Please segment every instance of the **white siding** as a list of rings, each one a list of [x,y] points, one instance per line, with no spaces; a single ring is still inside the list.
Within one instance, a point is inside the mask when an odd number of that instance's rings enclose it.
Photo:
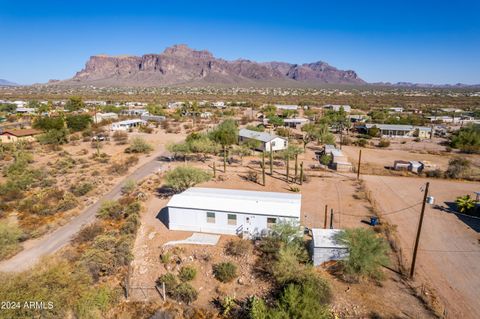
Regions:
[[[174,230],[180,230],[201,232],[225,234],[239,234],[240,231],[247,232],[252,235],[260,235],[263,231],[267,229],[267,218],[276,218],[277,222],[280,220],[299,220],[296,218],[287,218],[275,216],[247,214],[231,212],[211,211],[173,207],[169,207],[168,210],[169,221],[168,219],[169,229]],[[228,225],[228,214],[235,214],[237,217],[237,225]],[[207,212],[215,213],[215,223],[207,223]]]

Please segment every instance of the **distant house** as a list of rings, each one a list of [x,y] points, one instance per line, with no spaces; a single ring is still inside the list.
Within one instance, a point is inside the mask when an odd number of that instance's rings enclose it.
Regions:
[[[264,235],[277,223],[281,221],[299,222],[301,209],[301,195],[299,194],[226,189],[193,187],[173,196],[167,204],[168,214],[168,228],[172,230],[178,230],[237,235],[249,237],[256,237]]]
[[[109,120],[114,120],[118,119],[118,114],[111,112],[107,112],[109,113],[98,113],[93,116],[94,123],[101,123],[102,121]]]
[[[34,129],[18,129],[12,130],[14,129],[10,130],[5,130],[0,132],[0,141],[3,143],[11,143],[21,141],[28,141],[26,142],[34,141],[34,136],[44,133],[42,131]]]
[[[140,125],[145,125],[148,123],[144,120],[140,119],[132,119],[128,120],[117,122],[111,124],[111,130],[114,131],[126,131],[135,127],[142,126]]]
[[[388,109],[390,112],[397,113],[402,113],[404,112],[404,108],[402,107],[391,107]]]
[[[276,104],[274,105],[277,110],[296,110],[300,107],[297,105],[288,105],[280,104]]]
[[[266,132],[261,132],[250,130],[244,128],[239,130],[239,143],[242,143],[252,139],[260,142],[260,147],[259,145],[258,150],[263,151],[277,151],[285,149],[288,147],[288,140],[282,137],[277,136]]]
[[[379,128],[381,137],[399,138],[397,137],[404,138],[413,137],[426,138],[430,138],[432,133],[432,127],[427,127],[408,125],[382,124],[365,124],[357,126],[357,130],[362,133],[368,134],[369,130],[373,127]]]
[[[348,115],[347,118],[353,123],[365,122],[368,118],[368,116],[364,115]]]
[[[439,109],[443,112],[448,113],[460,113],[464,111],[462,109],[450,108],[443,108]]]
[[[217,102],[213,102],[212,105],[213,107],[220,108],[225,108],[226,106],[224,101],[215,101]]]
[[[84,102],[87,105],[104,106],[108,105],[106,101],[94,100],[88,100]]]
[[[326,262],[334,260],[340,260],[346,258],[348,255],[348,247],[344,244],[338,241],[337,237],[341,230],[339,229],[321,229],[313,228],[312,231],[312,240],[310,244],[310,252],[312,257],[313,265],[318,266]]]
[[[178,102],[170,102],[167,104],[167,108],[171,109],[175,109],[180,108],[184,105],[184,102],[176,101]]]
[[[311,120],[304,118],[287,118],[285,119],[284,120],[284,126],[287,127],[294,128],[298,128],[308,123]]]
[[[16,109],[16,113],[19,114],[34,114],[36,110],[37,109],[25,107],[17,107]]]
[[[153,115],[147,112],[148,113],[144,113],[139,117],[143,120],[146,121],[157,122],[161,122],[165,120],[166,118],[165,116],[159,115]]]
[[[121,113],[122,115],[133,116],[140,116],[149,112],[145,109],[130,109],[126,110],[122,110]]]
[[[343,109],[345,112],[350,113],[351,111],[351,106],[349,105],[341,105],[327,104],[323,106],[324,109],[331,110],[337,112],[341,110],[343,107]]]

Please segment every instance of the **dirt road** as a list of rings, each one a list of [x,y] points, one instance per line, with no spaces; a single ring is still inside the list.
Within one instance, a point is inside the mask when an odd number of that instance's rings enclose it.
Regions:
[[[469,217],[460,216],[437,209],[431,205],[427,205],[420,242],[415,278],[419,282],[425,282],[434,289],[435,293],[446,307],[447,313],[447,318],[480,318],[480,300],[478,296],[480,284],[480,249],[479,238],[480,220]],[[417,178],[375,176],[363,176],[366,186],[371,192],[379,207],[389,222],[398,226],[398,231],[407,266],[409,267],[420,213],[420,206],[423,194],[420,189],[428,180]],[[430,181],[430,194],[436,198],[436,204],[446,208],[445,202],[453,202],[457,196],[468,194],[480,190],[480,184],[456,181],[434,179]]]
[[[28,242],[25,246],[25,249],[10,259],[0,262],[0,271],[7,272],[16,272],[26,270],[38,262],[41,257],[49,255],[55,252],[67,244],[82,227],[82,226],[91,222],[95,219],[95,215],[102,202],[118,198],[121,193],[121,189],[125,181],[129,179],[140,180],[149,175],[156,172],[160,168],[162,163],[158,160],[163,152],[163,150],[152,155],[152,159],[147,162],[138,168],[115,185],[113,189],[102,197],[97,202],[86,209],[80,214],[64,225],[53,232],[42,237]]]

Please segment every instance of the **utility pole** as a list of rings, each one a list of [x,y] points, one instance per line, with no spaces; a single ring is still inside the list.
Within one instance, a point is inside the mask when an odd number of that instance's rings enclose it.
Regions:
[[[360,148],[359,153],[358,165],[357,170],[357,180],[359,180],[360,176],[360,171],[361,159],[362,151]]]
[[[298,176],[298,154],[295,154],[295,166],[294,170],[295,174],[295,182]]]
[[[328,205],[325,205],[325,209],[324,220],[324,229],[327,229],[327,219],[328,209]]]
[[[216,178],[216,163],[217,162],[213,161],[213,177]]]
[[[300,185],[304,184],[303,183],[304,174],[303,167],[303,162],[301,162],[300,165]]]
[[[267,185],[266,184],[265,167],[265,153],[263,150],[262,155],[262,178],[263,186]]]
[[[270,141],[270,152],[269,156],[270,164],[270,174],[272,177],[273,173],[273,156],[272,145]]]
[[[421,212],[418,227],[415,243],[410,271],[410,278],[413,278],[415,270],[416,261],[419,243],[420,237],[423,221],[426,203],[429,187],[429,181],[428,183],[427,181],[423,199]]]
[[[333,208],[331,208],[330,219],[330,229],[333,229],[333,223],[334,215]]]

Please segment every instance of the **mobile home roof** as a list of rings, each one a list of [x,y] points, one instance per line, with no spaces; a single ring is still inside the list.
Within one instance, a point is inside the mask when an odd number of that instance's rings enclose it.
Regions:
[[[167,205],[168,207],[172,207],[218,211],[242,213],[258,215],[278,216],[300,218],[301,204],[301,194],[296,194],[273,192],[251,191],[229,189],[207,188],[194,187],[172,197]]]

